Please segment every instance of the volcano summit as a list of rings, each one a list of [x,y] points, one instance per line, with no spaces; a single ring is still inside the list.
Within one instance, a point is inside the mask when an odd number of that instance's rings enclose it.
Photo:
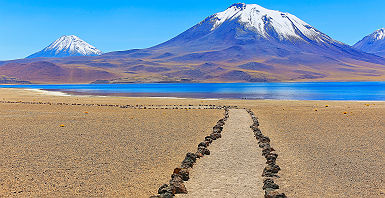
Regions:
[[[67,36],[62,36],[58,39],[42,50],[27,57],[27,58],[46,57],[57,57],[78,56],[97,56],[102,54],[102,52],[93,46],[84,41],[78,37],[74,35],[71,35]]]

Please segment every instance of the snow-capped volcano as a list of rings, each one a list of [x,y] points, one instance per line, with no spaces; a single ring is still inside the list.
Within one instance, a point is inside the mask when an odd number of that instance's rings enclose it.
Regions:
[[[203,60],[210,61],[242,61],[256,59],[263,59],[270,62],[288,65],[307,64],[331,63],[334,64],[340,60],[353,59],[361,61],[377,62],[384,62],[383,58],[380,60],[374,56],[362,52],[354,49],[350,46],[333,39],[292,14],[268,9],[262,7],[256,4],[252,4],[236,3],[227,8],[225,11],[214,14],[208,17],[196,25],[172,39],[154,47],[139,52],[141,57],[144,54],[153,54],[157,52],[179,55],[178,57],[168,57],[173,61],[199,61]],[[131,51],[129,56],[136,56]]]
[[[372,53],[380,56],[384,56],[385,58],[385,28],[382,28],[375,31],[375,32],[365,37],[360,41],[356,43],[353,47],[357,49],[361,50],[365,52]]]
[[[315,44],[320,46],[337,45],[345,46],[344,44],[333,39],[291,14],[264,8],[256,4],[251,4],[237,3],[232,5],[224,11],[212,15],[193,27],[171,40],[156,47],[160,47],[174,43],[179,45],[183,43],[189,45],[193,48],[188,48],[185,44],[183,48],[187,49],[191,49],[202,45],[210,48],[215,48],[221,46],[227,46],[237,44],[247,45],[253,43],[259,43],[268,41],[281,44],[284,43],[289,44],[298,43]]]
[[[239,3],[231,5],[227,10],[213,15],[207,19],[212,24],[211,32],[218,28],[222,25],[226,25],[226,23],[237,22],[246,30],[254,32],[259,36],[266,39],[272,38],[280,40],[294,40],[298,39],[303,40],[312,40],[318,42],[333,41],[331,38],[320,32],[302,20],[291,14],[264,8],[256,4],[250,4]]]
[[[57,57],[78,56],[97,56],[102,54],[102,52],[95,47],[89,44],[78,37],[74,35],[70,35],[68,36],[62,36],[47,47],[43,49],[43,50],[29,56],[26,58],[47,57]]]

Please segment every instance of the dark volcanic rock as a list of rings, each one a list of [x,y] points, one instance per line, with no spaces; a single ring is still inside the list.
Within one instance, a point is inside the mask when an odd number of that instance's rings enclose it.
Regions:
[[[175,194],[187,194],[187,190],[183,182],[183,179],[179,176],[181,175],[173,174],[173,176],[171,180],[170,181],[170,186],[172,190],[172,193]]]
[[[280,193],[276,191],[265,191],[265,196],[263,197],[268,198],[287,198],[287,197],[284,193]]]
[[[158,194],[171,193],[172,193],[172,191],[171,187],[167,184],[163,184],[158,190]]]
[[[275,184],[273,179],[268,178],[270,179],[265,179],[264,182],[263,190],[270,191],[277,189],[279,189],[279,185]]]
[[[270,143],[270,138],[269,138],[265,136],[264,136],[260,138],[259,143]]]
[[[197,158],[196,154],[191,153],[187,153],[185,159],[183,161],[181,166],[183,167],[181,168],[192,168],[195,162],[196,162],[196,158]]]
[[[211,144],[213,140],[212,139],[210,136],[206,136],[205,139],[205,141],[207,141]]]
[[[173,175],[178,174],[176,175],[180,175],[180,176],[184,181],[188,181],[189,179],[189,170],[186,168],[176,168],[175,170],[174,168],[174,172]]]
[[[279,155],[274,153],[270,153],[265,156],[265,157],[267,161],[266,163],[272,165],[276,163],[276,160],[278,156]]]
[[[198,147],[202,146],[203,147],[207,147],[209,145],[205,142],[201,142],[198,146]]]
[[[174,196],[174,194],[167,192],[168,193],[161,194],[160,193],[159,198],[173,198]]]
[[[279,166],[275,164],[273,165],[268,164],[270,165],[266,166],[264,170],[263,169],[263,173],[262,176],[265,177],[277,177],[277,175],[276,174],[281,170]]]
[[[204,155],[210,155],[210,151],[205,147],[198,147],[198,152],[203,154]]]

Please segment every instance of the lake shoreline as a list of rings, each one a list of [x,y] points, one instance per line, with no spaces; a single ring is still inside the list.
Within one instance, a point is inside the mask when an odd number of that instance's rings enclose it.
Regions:
[[[241,98],[243,99],[235,98],[219,98],[221,97],[215,98],[193,97],[188,97],[189,95],[181,95],[181,97],[175,96],[173,94],[160,96],[156,95],[160,93],[138,93],[140,94],[134,93],[88,93],[62,90],[58,89],[57,90],[53,89],[52,90],[48,89],[33,89],[13,88],[18,89],[37,92],[45,95],[58,96],[66,96],[89,97],[116,97],[139,98],[154,98],[175,99],[208,100],[248,100],[252,101],[254,100],[259,101],[257,100],[276,101],[335,101],[364,102],[385,102],[385,101],[373,100],[307,100],[273,99],[261,99]],[[6,88],[0,88],[1,89],[8,89]]]
[[[81,84],[71,85],[18,85],[0,86],[0,88],[12,88],[35,89],[58,92],[73,95],[113,96],[124,97],[168,97],[185,98],[208,99],[226,99],[257,100],[311,100],[315,101],[319,100],[324,101],[330,100],[337,101],[385,101],[385,82],[366,82],[320,83],[315,82],[311,83],[250,83],[194,84],[135,84],[113,85],[106,84],[102,85],[85,85]]]

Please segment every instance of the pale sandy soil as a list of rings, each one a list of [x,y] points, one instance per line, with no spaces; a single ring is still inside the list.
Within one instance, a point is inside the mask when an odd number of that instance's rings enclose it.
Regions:
[[[209,130],[222,115],[222,110],[138,110],[109,107],[58,106],[40,105],[0,104],[1,153],[0,158],[0,196],[12,193],[24,195],[53,195],[59,196],[74,195],[92,196],[101,195],[139,197],[146,197],[151,193],[155,193],[159,185],[168,181],[172,170],[181,162],[186,152],[195,151],[197,144],[211,131]],[[31,91],[0,89],[0,100],[58,102],[118,104],[145,105],[235,105],[252,108],[260,120],[262,132],[272,139],[272,145],[279,154],[277,164],[281,166],[280,179],[276,181],[281,187],[281,191],[290,197],[385,197],[385,102],[279,101],[211,100],[146,98],[48,96]],[[64,123],[63,129],[57,126]],[[189,139],[180,142],[185,136]],[[85,115],[85,110],[91,113]]]
[[[282,168],[281,177],[277,182],[281,185],[282,192],[291,197],[385,197],[385,103],[339,102],[272,102],[259,105],[254,110],[260,121],[262,132],[272,139],[272,145],[279,154],[277,162]],[[364,104],[376,104],[368,106]]]
[[[185,185],[189,192],[187,195],[179,195],[176,197],[210,197],[217,198],[252,197],[263,197],[264,193],[262,189],[263,184],[262,171],[264,169],[266,160],[263,156],[252,131],[250,127],[253,123],[249,114],[244,109],[233,109],[229,111],[229,118],[226,123],[222,132],[222,138],[215,141],[209,148],[211,154],[199,160],[194,167],[189,180]]]
[[[41,105],[7,104],[0,104],[0,197],[14,196],[21,197],[93,197],[97,196],[118,197],[147,197],[156,193],[159,186],[167,182],[174,168],[179,166],[186,153],[196,150],[196,145],[207,135],[218,120],[223,117],[223,110],[164,110],[124,109],[113,107],[94,107],[72,106]]]

